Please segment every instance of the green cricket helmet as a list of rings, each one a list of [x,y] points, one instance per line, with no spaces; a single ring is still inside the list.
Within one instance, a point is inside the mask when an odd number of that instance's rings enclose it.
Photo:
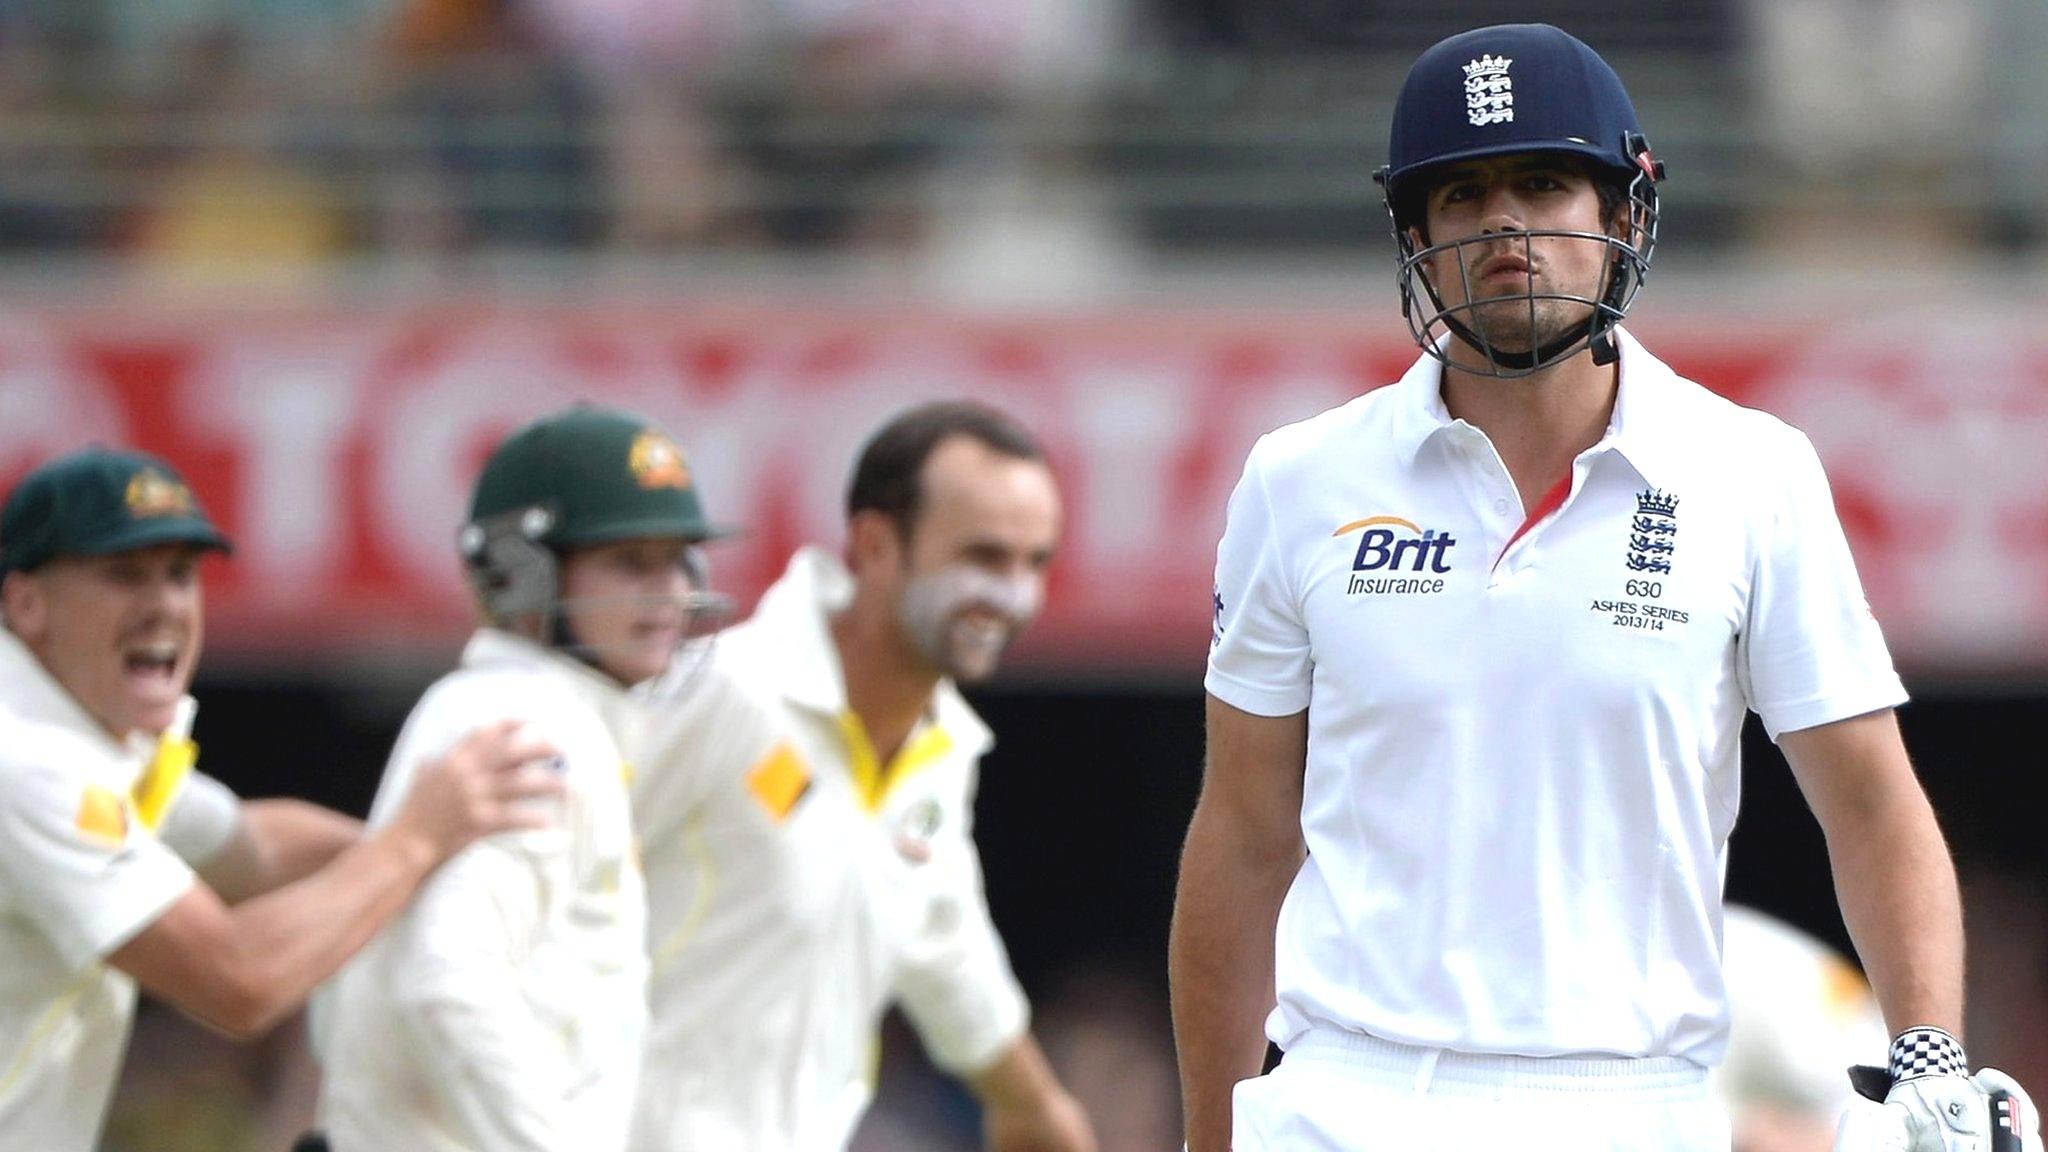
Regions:
[[[470,579],[484,609],[497,619],[538,612],[552,616],[558,606],[559,558],[568,550],[633,539],[678,538],[694,545],[732,533],[707,521],[684,453],[662,429],[629,413],[596,405],[580,404],[530,423],[513,433],[491,454],[477,482],[458,542]],[[703,587],[702,570],[691,571],[699,590]]]

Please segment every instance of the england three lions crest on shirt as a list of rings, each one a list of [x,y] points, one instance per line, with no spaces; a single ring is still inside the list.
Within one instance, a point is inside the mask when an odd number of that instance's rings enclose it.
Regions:
[[[1621,590],[1627,599],[1595,599],[1592,610],[1609,616],[1612,627],[1660,633],[1670,626],[1690,623],[1690,612],[1663,602],[1677,549],[1679,497],[1652,486],[1637,493],[1627,528],[1624,561],[1626,576]]]
[[[1632,521],[1628,545],[1627,564],[1630,571],[1657,574],[1669,574],[1676,543],[1678,498],[1651,487],[1638,494],[1636,514]]]

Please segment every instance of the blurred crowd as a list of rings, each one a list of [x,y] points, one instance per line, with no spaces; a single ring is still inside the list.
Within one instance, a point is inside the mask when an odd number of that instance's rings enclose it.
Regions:
[[[110,249],[173,260],[299,259],[364,253],[749,246],[812,247],[907,241],[917,188],[947,148],[970,148],[997,108],[1034,86],[1082,83],[1091,53],[1107,64],[1121,40],[1116,4],[1102,0],[1024,0],[992,6],[939,0],[184,0],[166,3],[17,0],[0,6],[0,147],[9,175],[0,198],[0,249],[17,252]]]
[[[2036,254],[2048,227],[2048,86],[2027,64],[2048,52],[2048,11],[2032,0],[1682,0],[1645,12],[1616,3],[1378,0],[460,0],[0,0],[0,255],[121,254],[147,265],[204,270],[362,258],[426,260],[481,251],[716,256],[725,252],[1047,253],[1074,260],[1118,244],[1326,250],[1380,240],[1385,228],[1366,176],[1401,59],[1455,26],[1511,18],[1556,20],[1618,56],[1676,177],[1669,197],[1700,251],[1809,238],[1839,254],[1873,251],[1869,230],[1944,255]],[[1009,248],[984,242],[991,228],[1018,234]]]

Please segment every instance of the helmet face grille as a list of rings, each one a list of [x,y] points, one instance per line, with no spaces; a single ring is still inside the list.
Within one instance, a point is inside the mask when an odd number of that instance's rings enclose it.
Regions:
[[[578,636],[569,619],[576,612],[624,605],[669,607],[680,616],[680,639],[675,658],[700,656],[712,636],[733,614],[731,598],[709,590],[709,565],[700,547],[685,546],[678,560],[685,574],[687,590],[677,595],[612,594],[569,598],[562,587],[564,555],[542,538],[556,520],[552,512],[543,506],[515,509],[466,525],[458,536],[471,589],[483,614],[492,625],[524,632],[526,619],[538,622],[540,633],[532,638],[602,671],[609,650]]]
[[[1628,223],[1623,237],[1584,231],[1534,229],[1501,231],[1418,245],[1390,191],[1386,204],[1399,253],[1397,276],[1403,315],[1422,350],[1448,365],[1450,338],[1480,353],[1480,363],[1457,362],[1460,370],[1502,378],[1527,377],[1592,348],[1598,363],[1612,362],[1612,328],[1622,320],[1648,275],[1658,232],[1658,203],[1653,176],[1646,170],[1631,179],[1627,189]],[[1606,250],[1606,277],[1597,297],[1536,289],[1533,280],[1525,291],[1475,299],[1468,271],[1477,251],[1519,247],[1525,260],[1534,267],[1536,241],[1599,244]],[[1532,343],[1553,303],[1584,314],[1584,319],[1549,336],[1543,344]],[[1492,315],[1518,303],[1526,307],[1526,320],[1513,336],[1484,320],[1481,309]],[[1431,266],[1454,266],[1460,279],[1457,304],[1445,304],[1444,286],[1431,281]]]

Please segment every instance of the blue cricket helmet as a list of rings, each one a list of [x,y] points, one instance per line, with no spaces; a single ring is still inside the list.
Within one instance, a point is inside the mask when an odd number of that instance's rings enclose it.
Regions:
[[[1561,29],[1545,24],[1507,24],[1475,29],[1442,40],[1423,53],[1408,72],[1394,107],[1387,164],[1373,175],[1382,186],[1401,254],[1400,278],[1404,313],[1421,346],[1436,353],[1442,328],[1485,353],[1497,376],[1528,375],[1590,346],[1602,364],[1615,355],[1609,329],[1621,319],[1647,272],[1659,218],[1655,184],[1664,178],[1664,166],[1652,156],[1633,105],[1618,75],[1593,49]],[[1568,297],[1593,307],[1589,324],[1564,339],[1524,352],[1495,348],[1458,315],[1472,305],[1445,309],[1421,264],[1454,245],[1417,246],[1408,229],[1422,227],[1421,204],[1433,173],[1455,162],[1529,152],[1564,153],[1584,158],[1609,184],[1626,192],[1630,210],[1627,236],[1607,239],[1614,250],[1614,273],[1599,298]],[[1417,295],[1417,281],[1435,310],[1424,315]]]
[[[1529,151],[1565,152],[1580,155],[1625,180],[1640,172],[1648,150],[1635,108],[1618,75],[1593,49],[1561,29],[1545,24],[1514,24],[1481,28],[1452,36],[1429,48],[1412,66],[1395,103],[1387,164],[1379,179],[1398,198],[1413,178],[1433,167],[1461,160]]]

